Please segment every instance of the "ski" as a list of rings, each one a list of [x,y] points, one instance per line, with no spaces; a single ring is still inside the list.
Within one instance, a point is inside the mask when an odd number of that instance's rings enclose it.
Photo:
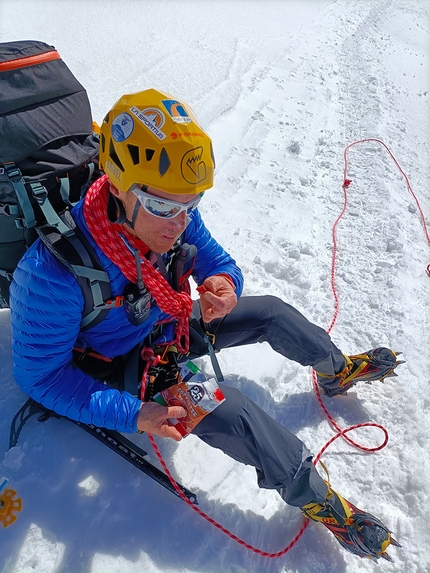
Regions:
[[[119,432],[97,427],[91,424],[85,424],[80,422],[74,421],[59,415],[52,411],[45,408],[30,398],[29,398],[13,418],[11,425],[9,448],[16,446],[18,442],[22,429],[28,420],[35,415],[39,413],[38,421],[43,422],[53,417],[70,421],[88,433],[149,477],[161,485],[177,497],[181,499],[181,497],[175,489],[166,474],[144,458],[148,453]],[[179,488],[184,494],[193,504],[198,505],[197,496],[178,482],[176,482]]]
[[[73,422],[127,461],[181,499],[181,497],[174,488],[166,474],[143,457],[148,454],[141,448],[126,438],[120,432],[97,427],[91,424],[87,425],[79,422]],[[193,504],[198,505],[197,498],[195,494],[176,481],[178,486],[185,495]]]

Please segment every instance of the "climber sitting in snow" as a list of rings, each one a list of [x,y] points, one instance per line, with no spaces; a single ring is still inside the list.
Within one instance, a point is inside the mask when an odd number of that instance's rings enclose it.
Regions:
[[[214,158],[210,137],[202,130],[188,106],[152,89],[122,97],[106,116],[101,127],[100,164],[105,174],[94,182],[83,199],[72,210],[73,219],[94,250],[111,283],[113,306],[104,319],[87,328],[81,323],[84,304],[82,290],[69,270],[39,240],[28,250],[16,269],[10,297],[13,346],[14,376],[23,390],[43,406],[71,419],[124,432],[140,431],[180,441],[181,435],[168,420],[185,418],[187,413],[182,406],[164,406],[150,400],[158,390],[158,377],[163,388],[177,381],[177,364],[208,353],[208,338],[215,350],[265,341],[286,358],[315,369],[322,392],[329,396],[343,394],[360,380],[379,380],[394,372],[397,355],[384,347],[355,356],[344,356],[323,329],[311,323],[291,306],[273,296],[241,297],[243,277],[234,260],[208,232],[196,207],[213,184]],[[286,503],[300,508],[308,518],[324,523],[346,549],[359,556],[382,557],[390,543],[396,544],[387,528],[377,519],[346,501],[319,474],[312,463],[312,454],[304,444],[235,388],[219,383],[225,400],[192,430],[196,436],[240,462],[256,467],[259,487],[277,490]],[[198,286],[199,300],[192,303],[186,278],[191,274]]]

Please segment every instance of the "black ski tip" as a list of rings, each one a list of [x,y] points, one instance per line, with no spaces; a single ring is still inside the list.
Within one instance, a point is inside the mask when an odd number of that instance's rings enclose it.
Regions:
[[[192,492],[185,487],[183,486],[179,486],[182,492],[188,499],[193,505],[199,505],[198,503],[197,496]],[[178,497],[182,497],[176,492],[175,490],[176,495],[178,495]]]

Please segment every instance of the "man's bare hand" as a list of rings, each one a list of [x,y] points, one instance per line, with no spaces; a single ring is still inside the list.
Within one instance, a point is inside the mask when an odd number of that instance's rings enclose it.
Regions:
[[[208,323],[214,319],[221,318],[228,314],[237,305],[237,298],[233,284],[231,279],[221,275],[214,275],[207,278],[197,289],[200,295],[200,304],[203,321]]]
[[[178,430],[169,424],[168,419],[172,418],[177,419],[185,417],[187,414],[186,410],[180,406],[165,407],[155,402],[143,402],[139,411],[137,423],[138,430],[151,434],[180,441],[182,437]]]

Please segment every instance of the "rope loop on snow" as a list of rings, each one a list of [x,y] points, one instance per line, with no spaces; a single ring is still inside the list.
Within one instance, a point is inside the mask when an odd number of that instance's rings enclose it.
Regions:
[[[313,462],[315,466],[330,445],[339,438],[343,438],[352,446],[362,451],[369,452],[375,452],[384,448],[388,442],[389,438],[388,432],[382,425],[372,422],[361,423],[342,429],[334,420],[323,403],[317,382],[316,372],[312,372],[313,382],[316,395],[319,403],[330,423],[336,431],[335,435],[323,446]],[[331,269],[331,286],[334,299],[334,315],[326,333],[330,333],[336,322],[339,310],[339,299],[335,283],[337,255],[337,243],[336,232],[338,224],[346,211],[348,200],[347,189],[353,181],[347,178],[348,163],[347,153],[350,148],[358,144],[371,141],[379,143],[385,148],[405,179],[409,191],[417,204],[428,243],[430,244],[430,239],[424,215],[419,202],[412,188],[409,180],[392,153],[386,144],[377,138],[368,138],[349,144],[344,151],[344,175],[343,182],[344,202],[342,210],[335,222],[332,229],[333,251]],[[170,472],[152,435],[148,435],[154,450],[165,472],[179,496],[199,515],[236,542],[255,553],[268,558],[277,558],[286,554],[298,541],[309,524],[309,520],[305,519],[293,540],[281,551],[274,553],[265,552],[247,543],[232,533],[207,515],[188,499],[179,487]],[[380,445],[373,447],[366,447],[352,440],[347,434],[357,429],[371,427],[382,431],[384,438]],[[425,270],[430,277],[430,263]]]
[[[335,283],[337,258],[337,238],[336,233],[338,224],[346,211],[348,200],[347,188],[351,185],[352,180],[347,178],[348,170],[348,151],[354,146],[362,143],[375,142],[382,145],[388,153],[401,173],[406,182],[408,190],[414,199],[421,217],[423,227],[427,241],[430,246],[430,239],[424,214],[418,199],[411,186],[410,180],[389,148],[384,142],[376,138],[367,138],[350,143],[345,149],[343,154],[344,162],[343,184],[344,202],[343,207],[333,226],[332,233],[333,248],[331,270],[331,286],[334,299],[334,312],[332,320],[326,332],[330,333],[336,322],[339,311],[339,298]],[[313,382],[316,395],[320,405],[329,421],[337,433],[322,449],[316,458],[315,463],[319,460],[322,454],[333,441],[339,437],[342,437],[354,447],[360,450],[370,452],[375,452],[384,448],[388,441],[388,433],[384,427],[375,423],[360,424],[356,426],[342,430],[329,413],[322,400],[320,391],[318,386],[316,373],[312,372]],[[350,430],[367,426],[371,426],[379,429],[384,433],[385,437],[382,444],[373,448],[366,447],[356,442],[346,435]],[[426,270],[430,277],[430,263]]]

